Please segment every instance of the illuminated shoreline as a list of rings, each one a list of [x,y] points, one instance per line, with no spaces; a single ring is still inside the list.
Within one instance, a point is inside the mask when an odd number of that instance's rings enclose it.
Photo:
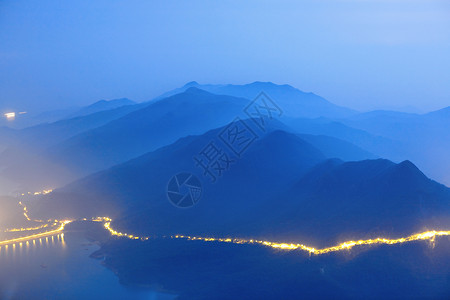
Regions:
[[[308,252],[309,254],[318,255],[352,249],[356,246],[379,245],[390,245],[406,243],[416,241],[429,241],[434,242],[437,236],[450,236],[450,231],[439,231],[433,230],[395,239],[391,239],[379,237],[380,238],[352,241],[347,241],[337,245],[320,249],[302,244],[274,242],[254,239],[228,238],[198,237],[179,235],[175,235],[165,238],[178,239],[185,239],[191,241],[216,242],[237,244],[260,245],[276,249],[292,251],[297,250]],[[73,222],[73,220],[59,221],[61,225],[57,229],[40,233],[13,239],[0,241],[0,246],[16,243],[61,233],[67,224]],[[111,227],[111,219],[107,217],[98,217],[91,219],[81,219],[81,221],[86,221],[103,222],[104,228],[113,236],[122,237],[137,240],[147,240],[151,237],[142,237],[126,233],[118,232]]]
[[[228,238],[198,237],[179,235],[174,235],[167,238],[174,239],[184,239],[192,241],[217,242],[239,244],[255,244],[282,250],[299,250],[307,252],[314,255],[318,255],[352,249],[356,246],[377,245],[390,245],[399,244],[416,241],[423,241],[428,240],[434,243],[437,236],[450,236],[450,231],[439,231],[433,230],[395,239],[391,239],[379,237],[372,239],[352,241],[347,241],[337,245],[320,249],[301,244],[274,242],[254,239]],[[62,232],[67,224],[74,220],[57,221],[53,220],[60,223],[60,227],[54,230],[8,240],[0,241],[0,246],[29,240],[52,235]],[[97,217],[89,219],[85,218],[78,220],[85,221],[103,222],[104,228],[113,236],[122,237],[137,240],[147,240],[151,237],[141,237],[126,233],[119,232],[110,227],[112,220],[108,217]],[[28,221],[45,222],[41,220],[31,220],[28,215],[28,211],[26,206],[19,202],[19,205],[23,207],[23,215]],[[21,231],[27,231],[37,229],[37,227],[32,228],[9,229],[8,232]],[[28,192],[28,194],[47,194],[53,191],[50,189],[40,192],[32,193]],[[41,228],[47,227],[42,225]],[[46,221],[50,222],[51,220]]]
[[[39,233],[12,239],[4,240],[0,241],[0,246],[4,245],[13,244],[19,242],[23,242],[25,241],[52,235],[58,234],[64,231],[66,225],[77,220],[69,220],[59,221],[55,220],[54,222],[59,222],[60,226],[56,229]],[[78,221],[106,222],[110,222],[112,220],[107,217],[96,217],[98,218],[86,219],[88,218],[78,219]],[[36,227],[34,228],[18,228],[8,229],[4,232],[17,232],[32,231],[37,229]],[[49,225],[45,224],[38,228],[44,228]],[[54,223],[53,226],[57,225],[57,223]]]
[[[433,230],[415,234],[409,236],[395,239],[379,238],[354,241],[347,241],[335,246],[319,249],[314,248],[303,244],[283,243],[279,243],[267,241],[252,239],[226,238],[198,237],[179,235],[169,236],[173,239],[184,239],[192,241],[217,242],[239,244],[258,244],[277,249],[286,250],[300,250],[305,251],[311,254],[318,255],[345,250],[349,250],[355,246],[374,245],[391,245],[417,241],[423,241],[428,240],[434,242],[437,236],[450,236],[450,231],[437,231]],[[119,232],[111,228],[110,222],[105,222],[104,226],[113,236],[124,237],[131,239],[149,240],[149,237],[141,237]]]
[[[3,231],[5,232],[17,232],[32,231],[37,230],[48,227],[50,225],[48,224],[44,224],[39,226],[34,227],[22,228],[17,228],[7,229]],[[55,223],[54,225],[56,225]]]
[[[72,221],[67,220],[61,222],[59,227],[57,229],[40,233],[22,237],[6,240],[0,241],[0,246],[5,245],[14,244],[19,242],[23,242],[28,240],[32,240],[38,238],[49,236],[61,233],[64,229],[67,224],[71,222]]]

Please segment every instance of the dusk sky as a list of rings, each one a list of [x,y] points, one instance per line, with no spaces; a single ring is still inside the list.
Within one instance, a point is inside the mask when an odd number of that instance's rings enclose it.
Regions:
[[[401,110],[411,105],[422,111],[438,109],[450,105],[450,3],[446,1],[389,0],[303,1],[164,1],[22,1],[4,0],[0,2],[0,112],[11,110],[24,110],[32,112],[78,105],[86,105],[98,100],[126,97],[136,101],[148,100],[167,90],[195,80],[201,83],[228,83],[241,84],[256,81],[270,81],[281,84],[290,84],[302,90],[314,92],[337,104],[361,110],[385,108]]]

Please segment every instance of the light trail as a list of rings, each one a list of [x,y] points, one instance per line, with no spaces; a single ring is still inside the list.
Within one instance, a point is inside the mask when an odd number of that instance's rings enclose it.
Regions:
[[[19,201],[19,205],[23,207],[24,212],[23,213],[24,217],[29,221],[33,221],[29,218],[27,208],[25,205],[23,205],[21,201]]]
[[[111,220],[108,218],[110,221],[105,222],[104,225],[104,227],[112,234],[110,235],[121,237],[125,237],[131,239],[137,239],[146,240],[149,238],[147,237],[140,237],[125,233],[118,232],[111,228],[110,223],[110,222]]]
[[[258,244],[277,249],[286,250],[300,250],[308,252],[311,254],[318,255],[345,250],[349,250],[356,246],[375,245],[382,245],[380,244],[391,245],[417,241],[421,241],[428,240],[434,242],[437,236],[450,236],[450,231],[433,231],[435,230],[414,234],[409,236],[396,239],[381,238],[353,241],[347,241],[335,246],[319,249],[302,244],[284,243],[280,243],[260,240],[252,239],[228,238],[198,237],[179,235],[169,236],[173,239],[184,239],[192,241],[217,242],[239,244]],[[124,237],[131,239],[149,240],[149,237],[141,237],[125,233],[119,232],[111,228],[110,220],[103,224],[104,226],[113,236]]]
[[[59,224],[59,227],[56,229],[26,236],[21,237],[7,240],[0,241],[0,246],[4,245],[13,244],[25,241],[43,237],[50,236],[60,233],[64,231],[66,225],[74,221],[75,220],[65,220],[61,221],[55,220],[52,226],[55,226]],[[96,217],[98,218],[86,219],[87,218],[81,219],[82,221],[105,222],[110,222],[112,219],[105,217]],[[40,228],[14,228],[12,229],[8,229],[7,232],[11,232],[30,231],[35,230]],[[47,224],[41,226],[45,228]]]
[[[44,224],[39,226],[34,227],[22,228],[17,228],[7,229],[3,231],[5,232],[15,232],[32,231],[37,230],[48,227],[50,225],[48,224]],[[58,223],[54,223],[55,226]]]
[[[435,242],[436,237],[445,236],[450,236],[450,231],[439,231],[433,230],[395,239],[384,238],[380,237],[373,239],[351,241],[347,241],[337,245],[325,248],[319,249],[303,244],[274,242],[254,239],[229,238],[200,237],[180,235],[175,235],[162,238],[181,239],[185,239],[191,241],[216,242],[226,243],[263,245],[264,246],[282,250],[299,250],[307,252],[314,255],[320,255],[340,251],[349,250],[357,246],[382,245],[390,245],[406,243],[416,241],[427,241]],[[60,225],[57,229],[8,240],[0,241],[0,246],[29,240],[52,235],[62,232],[67,224],[71,223],[74,220],[68,220],[60,221],[54,220],[53,226]],[[89,219],[85,218],[79,220],[85,221],[102,222],[106,230],[113,236],[122,237],[137,240],[147,240],[151,237],[143,237],[121,232],[114,230],[111,226],[112,219],[108,217],[97,217]],[[13,229],[8,229],[7,232],[28,231],[35,230],[47,227],[45,223],[44,225],[37,227]],[[18,203],[24,207],[24,215],[29,221],[33,221],[28,216],[26,207],[20,202]],[[33,220],[35,221],[44,222],[40,220]]]
[[[21,242],[34,239],[48,236],[57,234],[62,232],[67,224],[71,222],[70,220],[60,221],[60,225],[57,229],[40,233],[22,237],[6,240],[0,241],[0,246],[3,245],[14,244],[18,242]]]
[[[44,190],[32,193],[34,194],[32,195],[45,195],[50,193],[54,190],[50,189],[47,189],[49,190]]]

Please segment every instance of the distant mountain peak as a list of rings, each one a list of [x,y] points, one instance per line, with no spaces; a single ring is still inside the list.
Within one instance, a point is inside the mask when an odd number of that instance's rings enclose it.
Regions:
[[[276,85],[275,83],[268,81],[255,81],[251,83],[249,84],[251,85]]]
[[[419,179],[428,179],[424,173],[414,164],[410,161],[409,160],[405,160],[395,166],[397,171],[403,176],[408,176],[406,175],[413,176]]]
[[[188,87],[192,87],[199,86],[199,83],[195,81],[192,81],[187,83],[182,87],[184,88]]]
[[[255,81],[253,82],[248,84],[248,85],[259,86],[276,87],[282,87],[286,88],[298,90],[288,84],[277,84],[273,82],[269,81]]]
[[[409,160],[405,160],[401,162],[397,165],[404,167],[416,169],[419,169]]]
[[[134,104],[135,102],[127,98],[119,98],[117,99],[106,100],[104,99],[100,100],[86,107],[88,107],[93,106],[98,104],[111,103],[121,103]]]
[[[97,112],[109,110],[124,106],[127,106],[136,104],[137,103],[127,98],[120,98],[118,99],[107,100],[103,99],[95,102],[94,103],[84,107],[73,113],[67,116],[66,118],[72,118],[92,114]]]
[[[186,89],[184,93],[186,94],[190,94],[205,95],[213,95],[207,91],[204,90],[196,87],[188,87],[190,88]]]

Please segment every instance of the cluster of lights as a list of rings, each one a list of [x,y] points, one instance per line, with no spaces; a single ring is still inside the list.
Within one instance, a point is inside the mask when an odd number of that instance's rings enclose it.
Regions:
[[[450,231],[429,231],[421,233],[415,234],[407,237],[395,239],[380,238],[354,241],[347,241],[335,246],[319,249],[314,248],[303,244],[281,243],[260,240],[252,239],[228,238],[198,237],[179,235],[170,236],[170,238],[177,239],[186,239],[192,241],[217,242],[239,244],[258,244],[277,249],[288,250],[302,250],[310,253],[311,254],[317,255],[340,251],[344,250],[348,250],[356,246],[373,245],[378,245],[382,244],[389,245],[398,244],[415,241],[428,240],[434,242],[437,236],[450,236]],[[111,228],[110,220],[103,225],[113,236],[124,237],[131,239],[149,240],[149,237],[140,237],[133,235],[119,232]]]
[[[278,249],[287,250],[301,250],[317,255],[340,251],[344,250],[348,250],[356,246],[385,244],[390,245],[423,240],[429,240],[433,242],[437,236],[450,236],[450,231],[428,231],[416,234],[403,238],[393,239],[381,238],[353,241],[348,241],[335,246],[319,249],[307,246],[303,244],[281,243],[259,240],[247,239],[215,238],[195,237],[179,235],[173,236],[170,238],[181,238],[189,240],[196,240],[208,242],[212,241],[239,244],[258,244]]]
[[[314,248],[303,244],[285,243],[280,243],[254,239],[228,238],[199,237],[180,235],[171,236],[168,238],[177,239],[185,239],[191,241],[216,242],[239,244],[255,244],[283,250],[300,250],[308,252],[310,254],[318,255],[346,250],[349,250],[356,246],[373,245],[391,245],[417,241],[421,241],[428,240],[434,243],[437,236],[450,236],[450,231],[437,231],[433,230],[415,234],[405,237],[395,239],[381,238],[353,241],[347,241],[335,246],[319,249]],[[13,243],[20,242],[45,236],[54,235],[63,231],[66,225],[73,220],[66,220],[62,221],[54,220],[53,226],[59,225],[58,229],[13,239],[0,241],[0,245],[5,245]],[[117,231],[111,227],[112,218],[104,217],[96,217],[88,220],[98,222],[103,222],[105,228],[110,234],[114,236],[137,240],[148,240],[150,237],[141,237],[134,235]],[[14,229],[9,229],[9,232],[18,231],[26,231],[35,230],[47,227],[47,223],[39,227]],[[24,215],[29,219],[26,213],[26,207],[24,207]],[[81,219],[87,222],[88,218]]]
[[[27,207],[20,201],[19,200],[19,205],[23,207],[23,211],[24,211],[23,213],[24,217],[28,220],[26,221],[31,221],[41,223],[45,222],[42,220],[32,220],[30,217],[29,219]],[[50,219],[48,220],[46,221],[48,222],[52,222],[52,220]],[[54,221],[57,222],[57,220]]]
[[[22,228],[17,228],[7,229],[3,232],[18,232],[29,231],[33,231],[48,227],[50,225],[48,224],[44,224],[39,226],[34,227]],[[58,223],[54,223],[54,225],[56,224]]]
[[[5,232],[17,232],[32,231],[48,227],[50,222],[54,222],[50,226],[54,227],[59,225],[59,227],[53,230],[42,232],[43,233],[34,234],[12,239],[0,241],[0,246],[3,245],[13,244],[48,236],[52,236],[63,231],[66,225],[74,221],[72,220],[48,220],[49,223],[41,225],[41,226],[25,228],[14,228],[5,230]],[[88,220],[98,222],[106,222],[105,225],[113,220],[107,217],[97,217]],[[27,219],[27,220],[31,221],[26,214],[27,210],[24,205],[24,215]],[[88,219],[84,217],[83,221],[87,221]],[[43,222],[44,221],[38,220],[32,220],[37,221]],[[129,235],[128,238],[130,238],[133,236]],[[21,202],[18,203],[23,206]],[[124,234],[119,236],[125,236]]]
[[[8,120],[14,120],[16,116],[16,112],[6,112],[8,113],[4,113],[4,117]],[[20,115],[25,114],[28,112],[22,111],[17,113]]]
[[[67,224],[71,222],[71,220],[66,220],[62,221],[59,221],[60,226],[58,228],[53,230],[40,233],[26,236],[7,240],[0,241],[0,246],[3,245],[13,244],[22,242],[35,239],[52,235],[55,235],[62,232]]]
[[[74,221],[72,220],[53,220],[52,226],[56,226],[59,225],[59,227],[53,230],[21,237],[7,240],[0,241],[0,246],[3,245],[13,244],[24,241],[32,240],[43,237],[50,236],[54,235],[63,231],[66,225]],[[22,228],[18,228],[8,229],[4,232],[15,232],[32,231],[48,227],[50,224],[44,224],[38,227]],[[106,222],[105,225],[113,220],[107,217],[97,217],[88,220],[98,222]],[[83,221],[87,221],[88,219],[84,217]],[[24,207],[25,212],[27,207]],[[52,222],[49,219],[48,222]],[[125,236],[124,234],[120,236]],[[130,238],[130,236],[126,236]]]
[[[14,120],[16,115],[16,113],[14,112],[7,112],[9,113],[5,113],[4,116],[5,116],[7,120]]]
[[[28,215],[28,211],[26,206],[19,200],[19,205],[23,207],[23,214],[27,221],[33,222],[44,223],[38,226],[31,227],[13,228],[7,229],[3,232],[19,232],[34,231],[49,227],[50,226],[54,228],[59,225],[57,229],[44,232],[36,234],[34,233],[30,235],[8,240],[0,241],[0,245],[14,243],[19,241],[23,241],[33,239],[37,237],[52,235],[63,230],[65,225],[72,221],[67,220],[63,221],[53,220],[50,219],[46,222],[42,220],[32,220]],[[49,191],[45,190],[44,192]]]
[[[16,243],[18,244],[21,249],[23,243],[25,243],[27,247],[32,243],[34,247],[36,245],[36,241],[39,241],[40,244],[42,244],[42,238],[44,237],[39,237],[37,238],[31,239],[24,241],[18,241],[10,240],[11,246],[12,246],[13,250],[16,248]],[[57,239],[61,241],[63,245],[65,244],[64,237],[64,233],[61,233],[56,235]],[[5,247],[5,250],[8,250],[8,247],[10,244],[4,244],[6,245],[0,244],[0,251],[3,246]],[[45,242],[49,243],[49,236],[46,236],[45,238]],[[51,240],[53,243],[54,239],[54,235],[51,236]]]
[[[45,195],[50,193],[54,190],[52,189],[49,189],[45,190],[34,192],[21,193],[21,196],[32,195]]]
[[[122,233],[115,230],[111,228],[110,224],[111,224],[109,220],[108,222],[104,223],[104,227],[109,231],[111,235],[121,237],[125,237],[131,239],[137,239],[146,240],[149,238],[147,237],[140,237],[125,233]]]

